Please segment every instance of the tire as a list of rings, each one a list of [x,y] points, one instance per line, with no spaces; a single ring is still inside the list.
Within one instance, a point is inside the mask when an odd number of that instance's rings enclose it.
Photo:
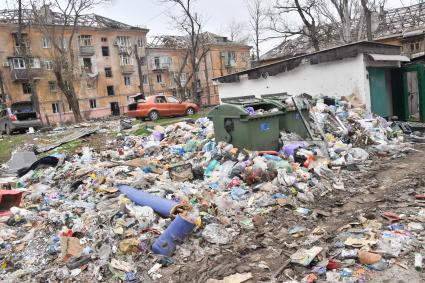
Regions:
[[[191,116],[195,114],[195,110],[194,109],[190,107],[190,109],[189,107],[186,111],[186,114],[187,116]]]
[[[151,121],[155,121],[159,119],[159,115],[158,111],[153,110],[154,111],[152,111],[149,113],[149,117]]]

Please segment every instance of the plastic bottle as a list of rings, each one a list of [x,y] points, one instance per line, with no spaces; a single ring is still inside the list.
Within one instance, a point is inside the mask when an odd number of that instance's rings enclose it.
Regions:
[[[219,165],[219,161],[215,160],[212,160],[207,167],[204,174],[205,176],[210,177],[215,168]]]
[[[415,253],[415,267],[416,271],[421,272],[422,270],[422,264],[423,258],[421,254],[419,253]]]

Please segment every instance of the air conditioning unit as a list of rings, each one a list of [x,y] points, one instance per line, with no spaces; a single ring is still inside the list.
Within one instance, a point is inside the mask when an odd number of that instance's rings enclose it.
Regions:
[[[166,87],[166,83],[161,83],[161,85],[160,83],[161,87]]]
[[[3,62],[3,67],[10,67],[10,63],[7,61],[5,62]]]

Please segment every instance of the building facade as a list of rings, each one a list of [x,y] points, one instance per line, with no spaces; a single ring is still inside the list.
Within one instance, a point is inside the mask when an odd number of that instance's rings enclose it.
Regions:
[[[87,119],[102,117],[113,115],[119,115],[126,112],[129,97],[139,92],[139,75],[136,58],[144,58],[147,29],[130,26],[96,15],[86,15],[80,20],[77,32],[74,36],[72,47],[76,56],[76,79],[74,83],[82,116]],[[22,31],[21,41],[17,40],[18,26],[13,20],[2,21],[0,12],[0,54],[3,101],[6,105],[23,101],[31,101],[32,92],[37,94],[40,112],[40,117],[44,122],[55,123],[73,120],[73,115],[69,105],[63,93],[59,89],[53,69],[55,62],[53,54],[53,43],[37,25],[27,24]],[[71,32],[71,27],[65,32],[64,41],[68,39]],[[143,72],[147,72],[147,68],[142,66],[140,79],[143,77]]]
[[[168,95],[193,99],[194,95],[191,91],[191,76],[192,70],[188,56],[187,42],[184,36],[161,36],[155,38],[146,50],[148,60],[149,78],[148,78],[150,86],[149,93],[152,94],[162,93]],[[229,41],[226,37],[217,35],[210,33],[205,33],[204,36],[207,40],[205,45],[206,53],[202,58],[199,66],[197,87],[202,105],[214,105],[219,104],[218,88],[213,82],[213,78],[248,69],[251,65],[250,54],[251,47],[245,44]]]

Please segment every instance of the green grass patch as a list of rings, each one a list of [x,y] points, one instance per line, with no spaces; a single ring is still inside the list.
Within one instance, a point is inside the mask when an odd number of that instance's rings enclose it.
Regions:
[[[137,129],[134,133],[134,135],[139,136],[146,136],[150,134],[151,132],[147,130],[146,126],[144,125],[143,125]]]
[[[3,136],[3,138],[0,142],[0,162],[5,162],[9,160],[10,159],[12,150],[17,146],[22,144],[27,140],[28,136],[26,135],[13,135],[9,136]]]
[[[156,121],[155,123],[162,126],[168,125],[179,122],[184,121],[189,119],[196,120],[202,117],[206,117],[205,113],[197,113],[191,116],[177,117],[167,118],[163,118]]]
[[[76,140],[72,141],[71,141],[65,144],[54,150],[55,151],[68,154],[73,154],[81,147],[82,143],[83,142],[79,139]]]

